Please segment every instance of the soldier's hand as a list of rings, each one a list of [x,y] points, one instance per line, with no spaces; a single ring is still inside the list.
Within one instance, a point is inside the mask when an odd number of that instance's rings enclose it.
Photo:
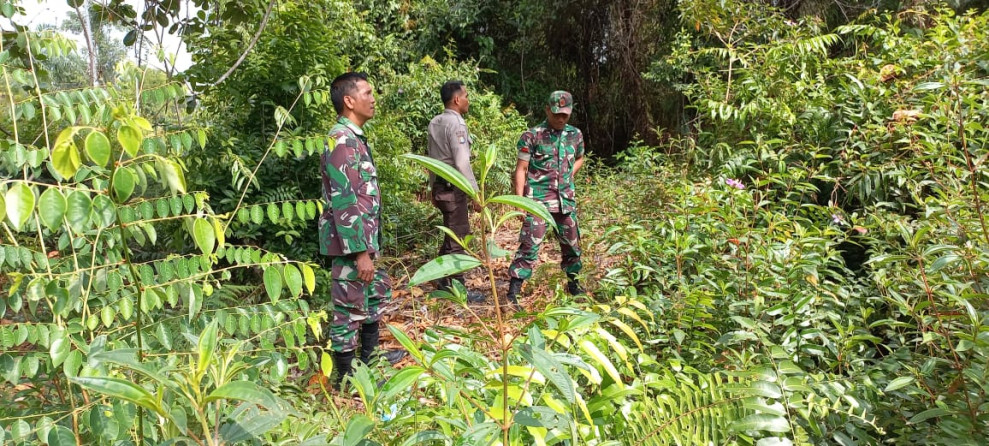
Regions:
[[[373,279],[374,275],[374,265],[368,253],[366,251],[357,254],[357,265],[358,279],[366,283],[370,283]]]

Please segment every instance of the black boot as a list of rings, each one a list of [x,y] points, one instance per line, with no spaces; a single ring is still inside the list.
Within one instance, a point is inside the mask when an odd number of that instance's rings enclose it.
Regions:
[[[443,291],[450,292],[451,281],[449,277],[445,277],[435,280],[434,283],[435,289],[438,291]]]
[[[572,296],[576,296],[585,294],[585,290],[580,286],[579,281],[575,275],[568,275],[568,280],[567,289],[568,293]]]
[[[360,331],[361,350],[360,361],[366,365],[370,365],[372,356],[378,347],[379,341],[379,324],[376,322],[366,324],[362,324]]]
[[[506,297],[509,302],[516,307],[520,307],[518,300],[518,294],[520,293],[523,282],[523,279],[515,278],[511,278],[508,291]]]
[[[334,368],[337,373],[333,383],[333,387],[338,390],[340,389],[344,378],[351,375],[353,370],[352,367],[352,363],[355,357],[355,351],[349,351],[345,352],[333,352],[333,362]]]

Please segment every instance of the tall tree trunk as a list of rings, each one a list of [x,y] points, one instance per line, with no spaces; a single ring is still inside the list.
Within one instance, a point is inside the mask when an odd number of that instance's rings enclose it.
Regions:
[[[88,56],[88,72],[90,79],[90,85],[94,87],[98,86],[99,82],[97,66],[98,55],[96,46],[93,37],[91,28],[92,24],[90,14],[90,0],[82,3],[82,9],[79,5],[74,8],[76,12],[86,41]],[[86,10],[85,15],[82,11],[83,7]]]

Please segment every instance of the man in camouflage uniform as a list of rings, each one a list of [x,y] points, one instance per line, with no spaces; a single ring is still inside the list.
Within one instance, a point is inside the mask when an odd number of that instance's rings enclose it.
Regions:
[[[320,253],[331,257],[331,266],[333,314],[329,332],[335,368],[338,372],[337,383],[351,373],[359,337],[361,347],[360,360],[367,363],[379,342],[379,324],[382,308],[391,296],[391,281],[383,270],[375,269],[374,261],[380,251],[380,197],[375,164],[362,127],[374,115],[375,105],[372,89],[364,73],[345,73],[335,79],[331,85],[331,100],[338,116],[336,123],[330,130],[327,144],[321,158],[324,210],[319,221]]]
[[[578,221],[576,209],[574,177],[583,165],[585,149],[581,130],[567,124],[573,108],[573,96],[567,91],[554,91],[549,97],[545,108],[546,120],[523,133],[517,145],[518,156],[513,185],[516,194],[536,200],[544,205],[553,217],[562,255],[561,267],[568,276],[568,292],[573,295],[583,293],[576,276],[581,269]],[[520,246],[509,269],[510,283],[507,298],[515,305],[524,280],[530,277],[538,255],[539,247],[545,236],[548,228],[547,222],[530,214],[525,216],[520,233]]]
[[[447,81],[440,89],[440,95],[445,107],[444,111],[431,120],[428,127],[428,156],[451,166],[462,174],[477,191],[478,187],[470,165],[471,147],[472,142],[463,117],[469,110],[469,101],[467,88],[462,81]],[[471,206],[468,195],[441,177],[430,174],[430,179],[432,186],[432,202],[440,210],[443,217],[443,224],[462,240],[471,232],[467,209]],[[465,249],[453,238],[447,235],[439,249],[439,256],[451,254],[465,254]],[[437,289],[449,291],[452,279],[464,282],[464,274],[437,280]],[[467,293],[468,301],[474,303],[482,302],[484,298],[482,294],[470,289]],[[479,210],[474,202],[475,211]]]

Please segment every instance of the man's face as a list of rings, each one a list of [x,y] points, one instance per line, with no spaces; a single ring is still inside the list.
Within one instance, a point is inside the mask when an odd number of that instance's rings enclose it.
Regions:
[[[461,115],[465,115],[469,110],[469,104],[468,91],[465,85],[459,94],[455,97],[454,101],[458,111]]]
[[[545,109],[547,117],[547,122],[550,127],[555,130],[562,130],[569,120],[571,114],[565,113],[552,113],[550,107],[547,106]]]
[[[365,122],[373,117],[375,112],[375,105],[376,101],[373,95],[373,91],[371,85],[366,81],[358,79],[355,92],[349,95],[345,96],[345,100],[351,98],[347,103],[353,110],[355,117]]]

